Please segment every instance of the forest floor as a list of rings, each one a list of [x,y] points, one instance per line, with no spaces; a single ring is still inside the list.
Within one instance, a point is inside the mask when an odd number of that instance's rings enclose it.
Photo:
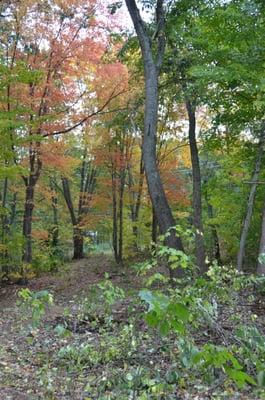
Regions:
[[[60,273],[48,274],[31,280],[27,286],[32,291],[48,290],[53,296],[55,302],[49,306],[41,323],[37,328],[30,328],[30,310],[24,310],[18,303],[18,293],[23,287],[15,284],[0,287],[0,400],[68,399],[73,400],[115,399],[119,400],[140,399],[177,399],[181,400],[190,399],[198,400],[209,399],[262,399],[249,388],[238,392],[232,384],[220,389],[217,382],[206,385],[189,385],[189,376],[172,389],[172,375],[168,380],[168,385],[171,389],[167,392],[167,384],[158,381],[157,375],[165,376],[170,369],[176,357],[173,344],[169,352],[165,340],[156,333],[150,334],[143,318],[143,308],[137,295],[142,286],[141,279],[137,277],[134,270],[128,267],[118,268],[107,256],[97,256],[69,264],[63,267]],[[102,294],[104,290],[96,285],[103,282],[106,277],[111,286],[105,288],[107,295],[118,298],[113,307],[104,304]],[[122,288],[125,294],[124,299],[114,290],[116,286]]]

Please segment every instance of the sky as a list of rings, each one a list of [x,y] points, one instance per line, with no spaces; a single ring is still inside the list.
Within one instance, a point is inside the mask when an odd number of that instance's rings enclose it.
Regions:
[[[133,24],[127,9],[126,5],[125,0],[123,0],[122,3],[123,3],[122,6],[121,10],[123,15],[124,15],[124,19],[125,25],[126,27],[127,25],[128,29],[133,29]],[[142,18],[147,21],[150,20],[150,13],[141,10],[141,6],[139,6],[139,1],[136,1],[137,4],[139,8]]]

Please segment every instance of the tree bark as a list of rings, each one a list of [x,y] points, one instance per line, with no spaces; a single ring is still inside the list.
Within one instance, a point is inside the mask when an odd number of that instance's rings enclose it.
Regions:
[[[2,234],[2,244],[5,244],[7,228],[8,223],[7,218],[7,216],[5,212],[7,199],[8,185],[8,180],[7,176],[4,180],[4,184],[2,198],[2,210],[3,214],[1,216]],[[4,251],[4,258],[6,258],[6,251]]]
[[[197,145],[196,138],[196,123],[195,106],[188,99],[186,102],[186,108],[188,113],[189,123],[189,142],[191,158],[192,167],[193,187],[193,223],[195,230],[195,241],[196,257],[196,261],[201,273],[203,273],[207,270],[206,263],[206,259],[204,239],[204,232],[202,218],[202,212],[201,189],[201,176],[199,158]]]
[[[126,0],[126,4],[134,25],[140,44],[144,64],[145,86],[145,111],[144,126],[143,153],[144,165],[148,187],[152,203],[161,233],[164,234],[171,228],[175,226],[175,221],[167,200],[156,161],[156,141],[157,129],[158,107],[158,80],[160,68],[164,57],[165,41],[163,29],[164,29],[164,19],[163,0],[157,0],[156,10],[157,22],[156,20],[157,30],[156,34],[157,42],[157,52],[155,61],[152,53],[151,40],[147,32],[143,21],[138,10],[135,0]],[[171,229],[170,234],[165,241],[168,246],[183,251],[183,246],[180,238],[176,236],[175,231]],[[180,268],[175,271],[177,276],[181,276],[183,272]]]
[[[73,259],[76,260],[83,259],[84,257],[84,253],[83,249],[84,245],[84,241],[82,232],[80,228],[75,226],[73,230],[73,240],[74,250]]]
[[[23,176],[23,180],[26,188],[24,209],[23,222],[23,236],[25,241],[24,246],[22,258],[22,262],[31,264],[32,260],[32,239],[31,235],[32,231],[32,219],[34,207],[34,197],[35,187],[37,183],[41,173],[42,167],[42,162],[40,158],[40,151],[39,153],[40,142],[37,142],[35,146],[31,144],[29,150],[29,164],[30,172],[27,177]]]
[[[112,225],[113,223],[112,230],[112,243],[114,254],[115,261],[118,263],[118,235],[117,206],[117,197],[116,188],[117,184],[116,179],[116,175],[114,171],[112,171]]]
[[[66,203],[70,214],[71,220],[73,227],[73,240],[74,252],[73,259],[79,259],[84,258],[84,242],[83,231],[80,227],[82,224],[83,217],[89,212],[91,203],[91,199],[96,187],[96,181],[97,171],[87,159],[87,149],[85,148],[83,153],[82,162],[80,173],[79,195],[77,211],[74,208],[74,204],[72,200],[69,182],[65,176],[61,178],[62,182],[63,192]]]
[[[218,235],[216,228],[213,224],[210,224],[211,235],[212,239],[212,244],[210,254],[210,263],[211,263],[215,260],[217,261],[218,265],[221,265],[222,264],[220,248],[219,242]],[[205,195],[205,200],[206,198],[208,217],[211,219],[213,219],[213,208],[211,204],[209,203],[207,195]]]
[[[157,234],[158,229],[156,217],[153,207],[152,210],[152,233],[151,231],[152,243],[154,244],[154,248],[157,242]]]
[[[61,178],[62,182],[63,192],[66,203],[70,214],[71,220],[73,227],[73,259],[81,259],[84,257],[83,246],[83,237],[82,232],[78,225],[79,223],[78,218],[76,218],[73,201],[72,200],[68,179],[65,177]]]
[[[262,222],[261,235],[259,249],[259,255],[257,267],[257,274],[260,275],[265,275],[265,260],[261,259],[264,257],[265,253],[265,201],[264,203],[262,217]]]
[[[1,241],[3,245],[3,249],[0,252],[1,261],[2,267],[2,271],[4,274],[4,276],[8,277],[9,272],[9,268],[8,261],[9,256],[6,246],[5,248],[7,238],[7,234],[9,226],[8,219],[8,217],[6,213],[7,193],[8,193],[8,180],[7,176],[4,180],[4,183],[2,197],[2,212],[1,216],[2,234]]]
[[[23,236],[25,240],[24,249],[22,260],[25,263],[31,263],[32,261],[32,240],[31,236],[32,230],[32,218],[34,206],[34,194],[35,184],[31,177],[29,179],[29,183],[26,187],[26,194],[24,207],[23,224]]]
[[[25,240],[24,249],[22,260],[25,263],[32,263],[32,240],[31,236],[32,228],[32,220],[34,205],[34,191],[42,170],[42,163],[40,151],[41,143],[40,141],[31,140],[33,134],[41,135],[41,128],[39,127],[35,133],[30,129],[29,135],[30,141],[30,144],[28,152],[29,168],[29,172],[28,176],[22,176],[26,189],[24,210],[23,223],[23,235]],[[31,99],[31,103],[32,111],[34,108],[33,104],[34,92],[35,88],[33,83],[29,83],[29,96]],[[33,110],[30,114],[29,119],[31,123],[34,121]],[[39,116],[41,116],[40,109],[39,110]]]
[[[125,171],[120,171],[119,188],[117,182],[116,172],[112,170],[112,200],[113,222],[112,241],[115,260],[117,264],[122,264],[123,260],[123,199],[124,195],[125,175]]]
[[[53,220],[53,225],[51,231],[51,245],[53,248],[55,252],[59,244],[59,231],[58,212],[58,200],[54,183],[52,179],[50,181],[50,186],[53,193],[52,194],[51,200],[52,200]]]
[[[13,198],[11,204],[11,209],[9,221],[9,229],[15,222],[16,214],[17,198],[17,193],[16,191],[13,195]]]
[[[245,252],[245,248],[246,242],[247,237],[250,226],[253,210],[255,197],[261,165],[263,154],[263,149],[265,137],[265,134],[263,133],[260,139],[259,144],[257,157],[254,170],[251,181],[252,182],[248,199],[247,206],[247,210],[242,229],[241,233],[239,249],[237,257],[237,270],[242,271],[243,264]]]
[[[126,172],[123,168],[120,172],[120,181],[119,200],[119,234],[118,259],[118,263],[121,264],[123,263],[123,221],[124,193],[125,180]]]
[[[144,180],[144,174],[143,155],[141,155],[139,175],[138,186],[136,195],[132,188],[134,185],[134,181],[131,169],[132,168],[128,167],[128,183],[129,189],[131,196],[130,207],[131,211],[132,229],[134,237],[134,242],[133,246],[136,251],[138,250],[138,226],[139,216],[141,205],[143,188]]]

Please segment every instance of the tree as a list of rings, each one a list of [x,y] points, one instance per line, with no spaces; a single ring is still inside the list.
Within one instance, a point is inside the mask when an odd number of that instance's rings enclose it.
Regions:
[[[192,1],[188,2],[177,0],[173,4],[171,19],[174,23],[169,24],[169,33],[174,51],[169,54],[169,62],[176,57],[174,64],[179,69],[185,72],[184,88],[194,87],[192,91],[188,91],[188,100],[195,96],[200,104],[204,104],[212,114],[216,135],[218,135],[218,130],[222,124],[229,127],[230,134],[235,136],[241,134],[245,130],[254,131],[253,127],[258,126],[264,117],[264,108],[263,91],[261,81],[263,74],[262,70],[263,50],[260,41],[264,33],[264,10],[259,2],[241,1],[232,1],[228,3]],[[238,268],[242,269],[243,255],[245,250],[246,238],[250,223],[255,191],[254,185],[250,191],[246,214],[246,218],[243,223],[238,260]],[[176,46],[176,36],[172,36],[173,32],[178,32],[180,39]],[[199,164],[193,171],[198,171]],[[255,31],[255,37],[250,33]],[[194,155],[197,150],[193,147]],[[195,213],[196,217],[201,213]]]
[[[196,22],[201,5],[200,2],[191,1],[187,2],[179,1],[171,2],[167,16],[167,23],[165,27],[165,32],[168,44],[164,62],[162,66],[162,73],[160,97],[161,108],[165,108],[165,113],[169,113],[168,106],[177,108],[176,107],[181,105],[185,106],[189,124],[188,131],[188,138],[190,146],[193,182],[193,189],[192,193],[193,201],[192,222],[194,227],[195,237],[196,260],[201,272],[205,272],[206,268],[205,258],[206,259],[203,228],[202,213],[201,184],[201,178],[199,158],[199,152],[197,144],[196,119],[196,113],[201,101],[201,94],[195,79],[190,76],[189,70],[197,56],[196,52],[193,48],[192,44],[192,40],[188,33]],[[183,113],[179,114],[178,119],[187,118]],[[172,120],[172,124],[177,122]],[[155,225],[156,218],[153,219]]]
[[[18,91],[18,85],[9,85],[10,95],[27,110],[21,118],[25,121],[24,129],[15,131],[16,137],[20,138],[22,151],[13,145],[14,156],[24,167],[23,179],[25,187],[25,198],[23,224],[23,235],[25,239],[25,245],[23,257],[23,262],[30,263],[32,258],[32,246],[31,237],[35,190],[43,168],[42,149],[43,142],[49,137],[64,134],[80,126],[93,116],[102,111],[109,102],[119,94],[120,87],[112,86],[102,97],[102,102],[96,107],[92,94],[96,91],[92,83],[96,75],[105,76],[108,67],[101,61],[107,47],[107,39],[104,31],[97,28],[96,13],[96,2],[92,0],[88,2],[75,0],[69,7],[69,1],[55,2],[25,2],[21,3],[11,2],[9,9],[9,16],[6,22],[9,28],[9,36],[5,37],[6,59],[8,64],[11,53],[15,65],[25,67],[27,71]],[[102,38],[102,43],[95,39],[96,34]]]
[[[206,257],[204,239],[204,231],[202,217],[202,206],[201,185],[202,187],[201,178],[200,164],[196,136],[196,122],[195,107],[189,99],[186,101],[186,105],[189,121],[189,141],[191,156],[192,167],[193,189],[193,225],[195,229],[196,260],[201,272],[202,273],[206,271]]]
[[[244,256],[247,237],[249,230],[251,222],[253,211],[255,197],[262,161],[264,149],[265,134],[263,131],[259,140],[257,152],[257,156],[253,173],[251,178],[250,189],[247,205],[246,215],[244,219],[242,228],[241,232],[239,250],[237,256],[237,270],[242,271]],[[262,244],[261,246],[261,250],[264,250]]]
[[[72,198],[69,179],[66,175],[61,177],[64,198],[68,208],[73,228],[73,246],[74,250],[73,255],[73,259],[82,259],[84,256],[84,236],[83,232],[84,228],[84,220],[87,216],[90,210],[93,195],[95,191],[97,171],[93,164],[93,163],[89,156],[87,147],[85,146],[83,150],[81,165],[79,169],[79,192],[77,206],[76,208]]]
[[[144,124],[143,155],[144,165],[148,187],[151,199],[160,230],[164,234],[170,229],[170,234],[166,239],[167,245],[176,249],[183,251],[183,246],[180,238],[174,232],[175,221],[168,203],[158,169],[156,159],[156,143],[157,125],[158,103],[158,82],[159,74],[163,60],[165,45],[164,27],[165,23],[164,7],[163,0],[158,0],[156,4],[156,23],[154,37],[157,43],[157,50],[155,56],[153,55],[152,42],[146,27],[134,0],[126,0],[127,7],[133,22],[140,44],[144,64],[145,86],[145,119]],[[179,269],[176,274],[181,275],[181,270]]]

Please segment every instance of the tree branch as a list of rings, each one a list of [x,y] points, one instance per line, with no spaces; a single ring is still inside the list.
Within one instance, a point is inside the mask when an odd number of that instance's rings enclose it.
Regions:
[[[87,120],[95,116],[100,114],[107,106],[111,101],[120,95],[124,93],[124,91],[120,91],[114,95],[113,93],[108,99],[100,108],[93,112],[89,114],[85,117],[76,123],[67,128],[57,131],[50,133],[46,133],[42,134],[42,138],[55,136],[57,135],[67,133],[78,127],[83,125]],[[114,93],[115,89],[113,92]]]
[[[126,0],[126,4],[132,20],[140,43],[140,45],[145,56],[146,58],[150,53],[151,55],[151,41],[145,27],[145,24],[141,16],[135,0]]]

